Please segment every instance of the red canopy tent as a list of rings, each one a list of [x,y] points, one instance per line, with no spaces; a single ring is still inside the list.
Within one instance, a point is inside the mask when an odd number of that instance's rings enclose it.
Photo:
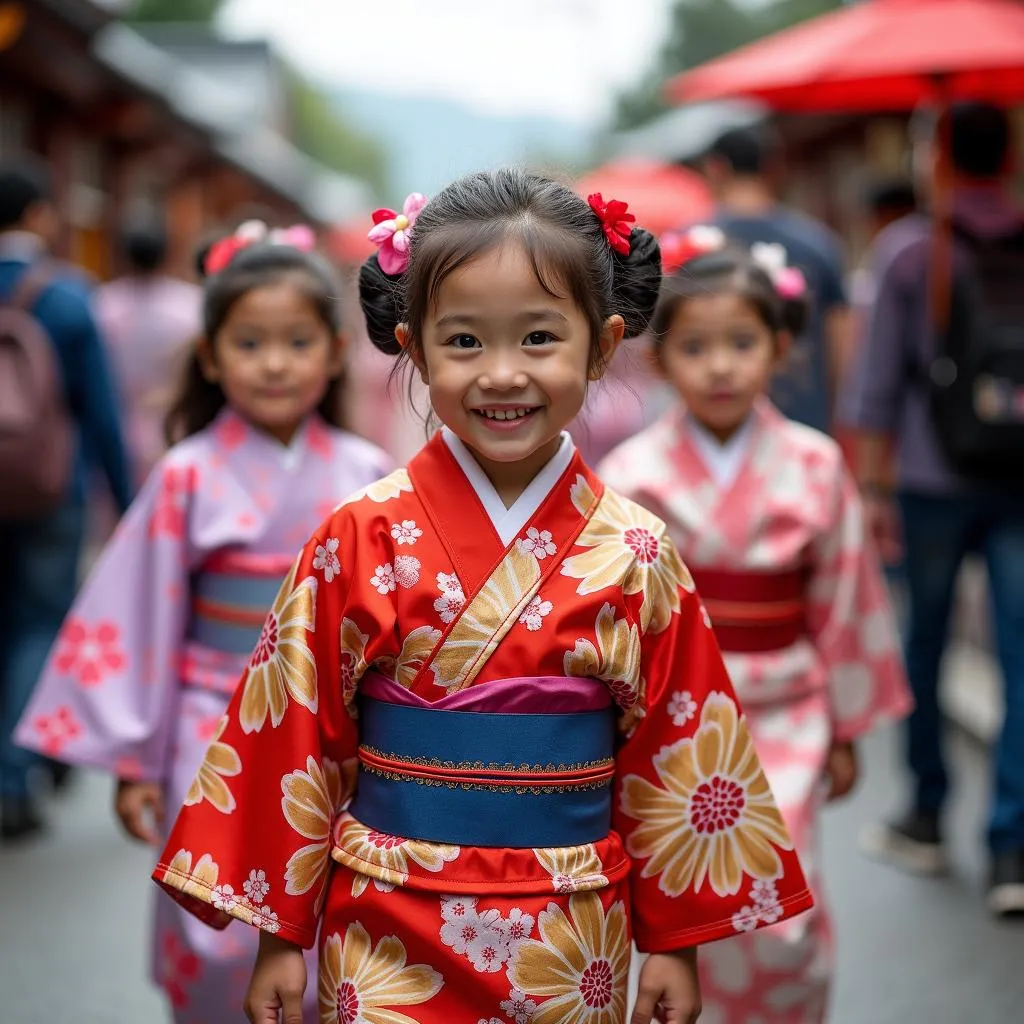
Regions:
[[[673,78],[666,87],[670,100],[680,103],[746,97],[759,99],[777,110],[791,112],[908,110],[925,101],[981,100],[1006,105],[1024,98],[1024,4],[1010,0],[870,0],[824,15],[740,49]]]
[[[616,199],[626,202],[640,225],[656,235],[706,218],[712,213],[713,197],[703,177],[691,170],[675,165],[640,159],[624,159],[607,163],[575,182],[575,191],[585,198],[592,193],[601,193],[605,200]]]

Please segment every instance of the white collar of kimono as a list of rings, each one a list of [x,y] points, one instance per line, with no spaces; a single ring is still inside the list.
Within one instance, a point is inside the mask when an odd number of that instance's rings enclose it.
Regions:
[[[723,443],[719,440],[690,414],[686,415],[684,420],[700,457],[718,485],[725,488],[735,480],[750,448],[755,418],[753,411],[730,438]]]
[[[498,493],[469,449],[448,427],[442,427],[442,437],[478,496],[497,534],[506,546],[516,538],[537,511],[558,480],[568,467],[575,453],[575,446],[568,433],[562,431],[560,444],[556,453],[534,478],[510,508],[506,508]]]
[[[229,407],[225,407],[222,417],[234,417],[245,423],[257,444],[271,452],[280,462],[283,469],[289,472],[298,467],[305,453],[307,445],[306,441],[310,420],[310,416],[301,424],[288,444],[284,444],[265,431],[247,422]]]

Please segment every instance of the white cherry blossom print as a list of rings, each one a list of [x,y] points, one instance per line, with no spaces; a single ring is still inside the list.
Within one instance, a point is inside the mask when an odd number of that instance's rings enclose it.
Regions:
[[[441,915],[443,920],[447,922],[457,922],[477,915],[477,897],[441,896]]]
[[[233,887],[225,884],[215,886],[212,892],[214,908],[225,912],[229,912],[237,906],[239,902],[239,898],[235,893]]]
[[[489,930],[489,925],[481,920],[481,916],[476,909],[476,899],[465,902],[463,914],[445,920],[440,930],[440,938],[443,944],[450,947],[457,955],[467,955],[471,945],[479,941],[483,933]],[[442,914],[444,914],[444,902],[442,897]],[[498,916],[497,911],[492,911],[494,918]]]
[[[744,906],[733,914],[732,921],[734,929],[739,932],[753,932],[757,927],[760,919],[757,908],[749,906]]]
[[[396,523],[391,526],[391,537],[400,545],[406,544],[413,545],[423,535],[423,531],[419,528],[414,520],[404,520],[400,523]]]
[[[533,916],[516,907],[511,909],[508,917],[503,920],[503,929],[510,956],[514,956],[520,944],[532,936],[535,920]]]
[[[420,581],[421,563],[416,557],[409,555],[397,555],[394,562],[394,571],[396,583],[404,589],[410,589],[416,586]]]
[[[437,586],[442,593],[447,592],[463,594],[463,589],[460,581],[455,573],[447,574],[440,571],[436,577]]]
[[[553,603],[543,599],[539,596],[535,596],[519,618],[519,623],[526,626],[529,631],[537,631],[541,629],[544,619],[553,609]]]
[[[533,554],[539,562],[556,553],[557,549],[550,531],[545,530],[541,531],[534,527],[529,527],[526,536],[517,540],[517,549],[522,554]]]
[[[501,970],[509,959],[509,947],[502,920],[498,917],[487,927],[482,930],[477,939],[468,944],[467,954],[476,971],[480,973],[495,973]],[[487,912],[497,914],[497,911]]]
[[[255,908],[261,905],[270,891],[270,886],[266,879],[265,870],[250,870],[248,879],[243,884],[243,889],[248,900]]]
[[[324,545],[318,545],[315,550],[314,558],[312,563],[315,570],[323,572],[325,582],[329,583],[341,573],[341,564],[337,552],[339,545],[339,539],[332,537],[327,540]]]
[[[689,690],[675,691],[667,705],[667,711],[675,726],[683,726],[694,718],[697,712],[698,706]]]
[[[529,998],[522,992],[514,988],[510,992],[509,998],[500,1002],[500,1009],[516,1024],[530,1024],[537,1008],[537,1004],[535,1000]]]
[[[257,909],[254,908],[253,913],[252,924],[256,927],[271,934],[275,934],[279,931],[280,925],[277,913],[272,911],[269,906],[265,905]]]
[[[370,579],[370,585],[376,589],[381,596],[386,596],[387,594],[396,590],[397,584],[394,567],[391,563],[383,565],[378,565],[375,570],[374,576]]]
[[[447,625],[454,621],[466,602],[465,596],[458,578],[455,574],[438,573],[436,579],[440,595],[434,602],[434,609],[439,615],[443,623]]]

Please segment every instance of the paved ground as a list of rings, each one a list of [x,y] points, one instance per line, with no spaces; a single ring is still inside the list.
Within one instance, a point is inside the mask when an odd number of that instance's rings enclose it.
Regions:
[[[894,736],[876,738],[864,751],[868,776],[856,799],[827,816],[826,867],[840,932],[840,969],[831,1024],[1007,1024],[1024,1019],[1024,926],[997,925],[990,920],[979,901],[984,867],[976,838],[982,820],[986,785],[984,760],[975,746],[961,741],[956,748],[961,781],[954,810],[956,875],[945,882],[912,880],[862,859],[855,847],[856,830],[895,803]],[[0,849],[0,1016],[1,1024],[163,1024],[162,1004],[143,978],[148,950],[144,921],[153,889],[147,880],[150,853],[121,839],[108,813],[109,783],[91,776],[62,805],[50,808],[56,827],[47,840],[18,850]]]

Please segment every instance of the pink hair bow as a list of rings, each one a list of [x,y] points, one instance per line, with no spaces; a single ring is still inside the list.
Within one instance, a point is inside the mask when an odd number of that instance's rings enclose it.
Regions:
[[[213,275],[222,272],[232,261],[239,252],[252,245],[265,242],[270,244],[289,246],[304,252],[312,252],[316,247],[316,235],[312,228],[307,225],[294,225],[288,228],[269,230],[264,222],[257,220],[251,220],[241,223],[233,234],[219,240],[210,247],[204,262],[204,268],[207,275]]]
[[[391,276],[402,274],[408,267],[410,245],[415,223],[421,211],[428,201],[422,194],[412,193],[405,200],[401,213],[385,208],[373,212],[374,226],[368,234],[368,239],[378,247],[378,260],[381,270]]]
[[[682,233],[670,232],[658,239],[661,252],[663,273],[671,274],[691,260],[703,255],[722,250],[726,244],[726,236],[719,227],[708,225],[697,225]]]
[[[750,250],[752,259],[767,273],[780,297],[787,300],[798,300],[806,294],[807,288],[806,278],[799,268],[787,265],[788,255],[784,246],[778,243],[754,243]]]

